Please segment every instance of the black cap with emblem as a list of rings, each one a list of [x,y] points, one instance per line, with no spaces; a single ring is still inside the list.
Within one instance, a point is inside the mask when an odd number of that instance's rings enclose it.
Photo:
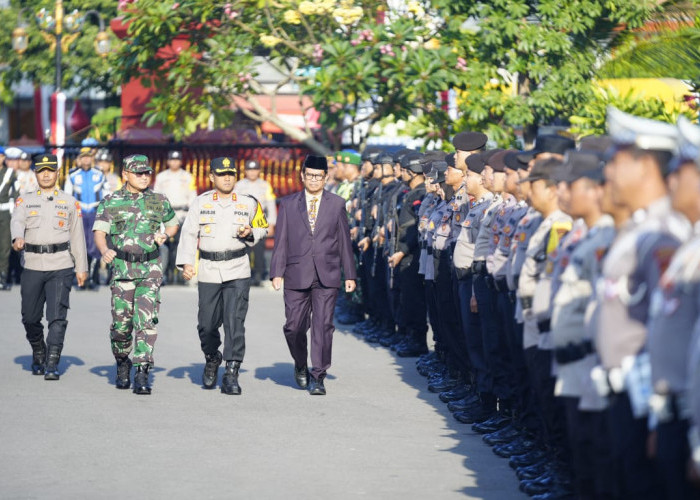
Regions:
[[[41,155],[36,155],[33,160],[34,160],[35,171],[38,172],[45,169],[49,169],[54,171],[58,171],[58,166],[57,157],[52,154],[43,154]]]
[[[219,174],[219,175],[228,173],[231,174],[235,174],[237,171],[234,160],[229,157],[218,157],[211,160],[210,169],[213,174]]]

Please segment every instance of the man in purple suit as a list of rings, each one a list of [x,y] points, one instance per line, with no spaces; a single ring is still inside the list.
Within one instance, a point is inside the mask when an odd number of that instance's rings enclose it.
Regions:
[[[295,363],[295,380],[301,388],[309,387],[307,361],[307,330],[311,327],[311,359],[312,365],[310,395],[326,395],[324,379],[331,362],[332,337],[334,330],[333,315],[338,289],[341,284],[341,268],[345,278],[345,290],[349,293],[355,289],[356,273],[344,201],[341,197],[324,190],[328,168],[326,158],[308,155],[302,167],[301,178],[305,189],[282,199],[279,206],[274,247],[270,265],[270,275],[274,289],[279,290],[284,284],[284,296],[286,321],[283,329],[289,349]]]

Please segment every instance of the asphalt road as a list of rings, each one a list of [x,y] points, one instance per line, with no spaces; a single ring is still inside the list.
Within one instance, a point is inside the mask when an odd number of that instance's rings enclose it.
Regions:
[[[240,379],[244,395],[237,397],[201,388],[202,357],[196,332],[197,293],[192,287],[163,288],[152,396],[139,396],[113,388],[115,369],[108,342],[109,290],[72,292],[66,343],[60,365],[61,381],[49,382],[30,374],[31,352],[21,324],[19,286],[9,292],[0,292],[0,498],[238,498],[333,499],[480,498],[493,500],[521,498],[513,471],[466,426],[457,423],[415,369],[415,359],[399,359],[383,348],[370,346],[346,330],[337,330],[334,339],[334,362],[326,381],[327,397],[313,397],[293,384],[293,365],[282,335],[283,305],[281,293],[264,288],[252,288],[247,324],[247,352]]]

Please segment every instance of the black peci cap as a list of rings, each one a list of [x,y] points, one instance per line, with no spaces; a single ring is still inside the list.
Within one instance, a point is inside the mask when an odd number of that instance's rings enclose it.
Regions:
[[[327,158],[324,156],[307,155],[302,166],[303,169],[314,169],[327,171],[328,167]]]

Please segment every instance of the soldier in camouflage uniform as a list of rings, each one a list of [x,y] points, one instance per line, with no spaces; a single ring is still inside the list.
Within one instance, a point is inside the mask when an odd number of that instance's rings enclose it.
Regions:
[[[153,362],[152,352],[156,338],[156,326],[160,296],[159,292],[163,274],[158,247],[178,232],[178,220],[174,211],[164,195],[153,192],[149,187],[153,171],[145,155],[131,155],[124,160],[123,173],[124,186],[118,191],[109,195],[98,205],[94,227],[95,241],[104,261],[112,266],[112,280],[111,284],[113,321],[110,334],[113,353],[117,361],[117,389],[127,389],[130,385],[130,371],[132,363],[128,358],[133,346],[134,352],[133,365],[137,367],[134,383],[134,392],[138,394],[150,394],[151,389],[148,383],[148,371]]]

